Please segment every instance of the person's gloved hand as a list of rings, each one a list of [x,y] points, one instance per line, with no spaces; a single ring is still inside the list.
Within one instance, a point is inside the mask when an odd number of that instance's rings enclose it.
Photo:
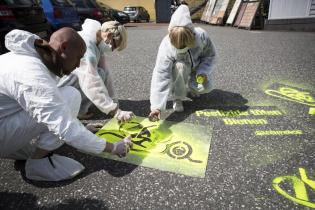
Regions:
[[[149,120],[153,122],[160,120],[161,112],[159,109],[158,109],[151,111],[151,113],[149,115]]]
[[[125,157],[126,155],[129,151],[132,146],[133,143],[131,141],[131,136],[129,136],[117,142],[113,143],[113,148],[111,152],[111,154],[116,155],[120,157]]]
[[[114,116],[118,121],[118,122],[122,122],[122,123],[130,121],[134,115],[133,112],[129,111],[123,111],[119,109],[118,108]]]

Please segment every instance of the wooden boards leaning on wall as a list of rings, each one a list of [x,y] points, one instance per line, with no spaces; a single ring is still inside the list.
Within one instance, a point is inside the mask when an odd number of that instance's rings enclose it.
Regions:
[[[224,25],[224,24],[236,27],[248,29],[252,29],[254,24],[255,28],[259,28],[255,26],[263,27],[263,20],[259,8],[261,8],[262,4],[260,0],[246,0],[248,1],[240,0],[209,0],[204,10],[201,20],[207,23],[214,25]]]

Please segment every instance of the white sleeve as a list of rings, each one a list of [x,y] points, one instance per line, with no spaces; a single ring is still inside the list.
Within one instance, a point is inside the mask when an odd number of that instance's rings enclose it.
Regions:
[[[39,123],[45,124],[48,128],[53,133],[68,144],[80,150],[97,154],[103,152],[106,145],[106,141],[96,136],[85,128],[78,119],[72,117],[68,106],[63,99],[55,83],[44,78],[38,78],[28,84],[17,82],[14,83],[12,88],[14,96],[25,111],[26,111]]]
[[[173,62],[169,55],[168,54],[167,40],[164,38],[159,48],[155,66],[152,77],[151,84],[150,99],[151,107],[151,111],[158,109],[163,110],[165,110],[168,97],[171,87],[172,74]]]
[[[212,71],[213,71],[216,58],[216,54],[215,49],[208,34],[204,31],[201,34],[201,41],[203,45],[203,51],[200,56],[200,64],[196,67],[197,74],[204,74],[208,76],[209,78]]]
[[[99,74],[97,69],[97,65],[96,61],[91,58],[89,60],[85,59],[81,59],[80,67],[76,69],[76,75],[78,76],[79,82],[81,89],[90,101],[92,101],[95,106],[103,112],[107,114],[113,110],[116,109],[117,105],[110,97],[107,89],[104,83],[104,82]]]

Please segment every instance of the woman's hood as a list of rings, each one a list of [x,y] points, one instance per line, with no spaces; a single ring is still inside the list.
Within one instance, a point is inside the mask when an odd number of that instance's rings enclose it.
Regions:
[[[180,5],[173,14],[171,18],[171,20],[168,28],[169,32],[173,27],[180,26],[184,26],[189,28],[193,30],[193,26],[190,14],[189,7],[186,5]]]
[[[89,19],[85,19],[84,23],[82,25],[82,31],[79,33],[81,34],[86,37],[87,37],[95,42],[96,42],[96,37],[97,31],[101,30],[101,26],[100,22],[99,22],[95,20]]]

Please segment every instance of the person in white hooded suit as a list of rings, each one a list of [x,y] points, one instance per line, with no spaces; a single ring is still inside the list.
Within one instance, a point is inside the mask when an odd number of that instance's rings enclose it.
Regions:
[[[116,100],[113,86],[111,73],[106,63],[105,53],[109,53],[115,50],[121,51],[126,47],[127,41],[127,32],[123,25],[116,21],[111,21],[105,22],[101,25],[98,21],[90,19],[86,19],[82,25],[82,29],[79,33],[85,42],[87,47],[87,50],[83,58],[81,59],[80,66],[69,75],[62,78],[58,85],[59,86],[72,86],[76,88],[80,91],[82,97],[82,101],[79,113],[79,119],[88,119],[92,117],[94,113],[90,112],[89,109],[93,103],[102,112],[116,118],[119,121],[123,122],[128,121],[132,118],[133,114],[132,112],[119,109],[118,104]]]
[[[171,92],[174,98],[173,105],[174,112],[182,112],[184,109],[182,102],[189,92],[193,97],[197,97],[201,94],[207,93],[212,90],[211,74],[213,70],[215,61],[216,54],[215,49],[207,32],[203,29],[199,27],[194,27],[191,20],[189,9],[187,5],[180,5],[172,16],[168,29],[168,35],[163,38],[159,48],[155,66],[152,77],[150,94],[151,112],[149,115],[149,119],[153,121],[160,119],[161,111],[165,110],[168,97]]]
[[[20,30],[14,30],[8,33],[5,38],[5,45],[10,52],[0,56],[0,158],[7,158],[19,160],[26,160],[25,167],[26,177],[32,180],[45,181],[58,181],[72,178],[78,174],[84,169],[83,165],[72,159],[51,153],[65,143],[85,152],[96,154],[107,152],[121,156],[126,155],[132,143],[129,137],[112,144],[98,137],[85,128],[77,118],[81,100],[79,91],[72,87],[57,87],[57,81],[61,76],[70,74],[75,68],[79,66],[80,60],[86,51],[86,47],[84,42],[77,32],[70,28],[62,28],[52,34],[49,43],[41,39],[36,35]]]

